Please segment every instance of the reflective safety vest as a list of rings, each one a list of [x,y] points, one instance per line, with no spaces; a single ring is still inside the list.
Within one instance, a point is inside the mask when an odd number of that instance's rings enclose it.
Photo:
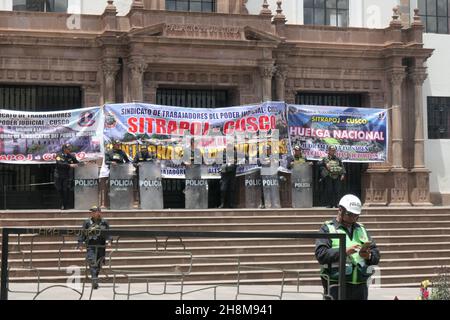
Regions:
[[[372,274],[367,272],[368,266],[363,258],[362,259],[358,252],[346,257],[346,269],[345,271],[347,283],[356,284],[365,283]],[[341,233],[346,235],[346,247],[348,248],[355,245],[361,245],[369,241],[366,229],[363,225],[359,223],[359,227],[355,228],[353,232],[353,239],[350,239],[349,235],[341,228],[336,229],[334,225],[331,221],[327,221],[326,224],[329,230],[329,233]],[[331,281],[338,281],[339,277],[339,263],[338,262],[327,265],[321,265],[321,276],[325,278],[329,277]],[[332,240],[332,248],[338,249],[340,240],[336,238]]]

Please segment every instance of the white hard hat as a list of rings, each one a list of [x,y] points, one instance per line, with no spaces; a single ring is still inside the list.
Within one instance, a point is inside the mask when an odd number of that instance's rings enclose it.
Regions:
[[[354,195],[348,194],[341,198],[341,199],[338,205],[343,207],[349,212],[357,215],[361,214],[361,209],[362,205],[360,199]]]

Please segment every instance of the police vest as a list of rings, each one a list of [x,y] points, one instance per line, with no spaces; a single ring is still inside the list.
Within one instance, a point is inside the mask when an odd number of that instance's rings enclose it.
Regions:
[[[296,158],[295,157],[293,162],[295,166],[297,164],[302,164],[306,163],[306,159],[302,157],[298,158],[298,159]]]
[[[356,284],[365,283],[372,274],[367,272],[367,268],[368,266],[363,258],[357,252],[346,257],[346,269],[345,271],[347,283]],[[346,248],[356,245],[361,245],[370,240],[369,239],[365,227],[359,223],[359,227],[355,228],[353,234],[353,239],[351,239],[345,231],[340,228],[336,229],[334,225],[331,221],[325,223],[329,229],[329,233],[340,233],[346,235]],[[325,278],[329,277],[331,281],[338,281],[339,275],[339,263],[333,263],[329,265],[321,265],[321,276]],[[337,249],[339,248],[339,239],[332,239],[332,248]]]
[[[343,169],[338,160],[329,160],[328,162],[330,175],[332,178],[336,178],[342,174]]]

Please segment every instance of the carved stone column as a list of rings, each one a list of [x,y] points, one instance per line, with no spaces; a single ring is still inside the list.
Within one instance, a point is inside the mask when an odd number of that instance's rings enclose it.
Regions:
[[[402,126],[402,84],[406,74],[403,67],[399,67],[390,72],[389,79],[391,84],[392,102],[392,115],[391,119],[392,137],[392,170],[391,168],[393,185],[390,195],[391,197],[390,206],[410,206],[408,195],[408,175],[407,171],[403,166],[403,149]]]
[[[272,64],[268,65],[264,65],[260,66],[260,71],[262,78],[262,101],[268,101],[272,100],[272,79],[274,74],[276,70],[274,66]]]
[[[414,85],[414,111],[415,117],[414,146],[414,165],[411,171],[411,180],[413,185],[411,191],[411,201],[414,206],[427,206],[432,205],[430,201],[429,180],[429,175],[430,171],[425,167],[424,154],[424,146],[423,105],[422,86],[427,76],[425,68],[414,68],[409,75],[410,79]]]
[[[147,64],[142,57],[131,57],[128,66],[130,78],[130,97],[131,101],[142,102],[144,101],[143,92],[143,75],[147,67]]]
[[[117,73],[121,67],[117,62],[117,58],[105,58],[102,65],[102,69],[104,77],[104,99],[105,103],[115,103],[116,94],[115,90],[116,84],[115,80]]]
[[[284,66],[277,66],[275,74],[276,86],[276,100],[279,101],[285,101],[285,84],[288,72],[286,67]]]
[[[393,158],[392,163],[393,168],[399,169],[403,168],[403,153],[402,146],[403,142],[402,135],[402,110],[401,112],[402,104],[402,84],[406,74],[402,71],[395,71],[390,74],[389,80],[391,84],[392,102],[392,115],[391,119],[392,127],[392,154]]]

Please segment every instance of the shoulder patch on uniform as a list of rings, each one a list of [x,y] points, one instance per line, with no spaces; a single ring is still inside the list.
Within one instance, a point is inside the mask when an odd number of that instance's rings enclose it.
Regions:
[[[56,158],[57,161],[60,161],[61,159],[58,155]]]

